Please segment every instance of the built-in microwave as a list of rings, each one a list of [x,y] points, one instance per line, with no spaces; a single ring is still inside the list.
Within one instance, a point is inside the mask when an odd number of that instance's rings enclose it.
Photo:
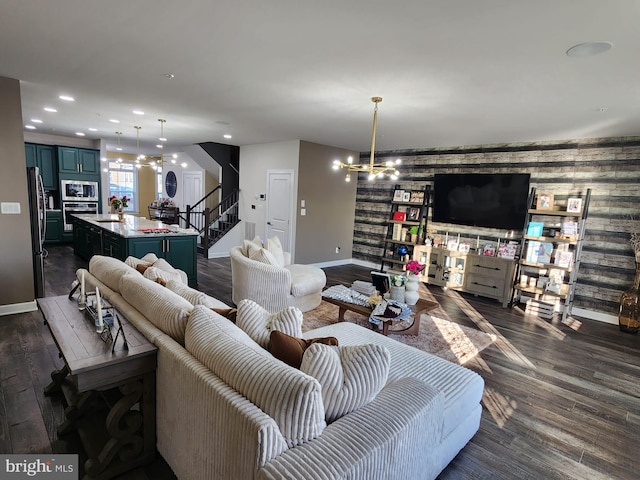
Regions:
[[[62,201],[71,201],[75,200],[92,201],[98,201],[98,182],[74,180],[61,180],[61,185]]]

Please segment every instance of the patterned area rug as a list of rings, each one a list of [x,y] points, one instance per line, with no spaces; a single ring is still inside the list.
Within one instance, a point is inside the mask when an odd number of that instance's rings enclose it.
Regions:
[[[473,358],[485,348],[493,343],[496,339],[495,335],[489,334],[442,319],[424,314],[421,319],[419,335],[395,335],[390,331],[390,337],[398,341],[458,364],[464,364]],[[323,301],[318,308],[304,313],[303,332],[338,322],[338,307]],[[353,312],[345,312],[345,321],[353,322],[368,328],[369,324],[368,318]]]

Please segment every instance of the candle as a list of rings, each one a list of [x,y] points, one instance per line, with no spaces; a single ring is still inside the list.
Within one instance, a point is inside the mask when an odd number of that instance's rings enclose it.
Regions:
[[[458,234],[457,237],[457,243],[459,246],[460,242],[460,234]]]
[[[99,324],[99,332],[102,332],[103,328],[102,306],[100,296],[99,289],[96,285],[96,291],[95,289],[96,297],[97,313]]]
[[[81,301],[84,301],[85,297],[85,286],[84,269],[81,273],[81,291],[80,295],[81,297]]]
[[[446,232],[445,239],[445,246],[449,245],[448,244],[448,232]]]
[[[479,250],[479,236],[477,236],[476,246],[476,250]]]

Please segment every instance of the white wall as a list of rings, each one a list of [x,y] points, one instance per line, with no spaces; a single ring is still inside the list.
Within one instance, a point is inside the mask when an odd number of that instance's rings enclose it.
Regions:
[[[177,189],[176,194],[172,199],[175,205],[180,208],[180,211],[186,211],[186,206],[184,203],[183,180],[183,174],[187,172],[200,172],[202,175],[202,186],[203,190],[200,195],[204,195],[208,192],[204,191],[205,178],[206,170],[193,160],[190,155],[183,151],[184,152],[177,152],[178,158],[175,165],[170,162],[170,155],[165,158],[163,170],[163,187],[168,172],[172,171],[175,173],[177,181]],[[184,162],[188,163],[185,168],[180,165]],[[163,197],[167,197],[167,193],[163,191]]]
[[[256,198],[259,194],[267,194],[267,171],[277,169],[290,169],[294,171],[294,183],[293,188],[294,194],[293,203],[297,206],[298,176],[300,149],[300,140],[244,146],[240,147],[240,173],[239,182],[240,192],[239,209],[240,219],[244,222],[255,222],[255,234],[264,239],[265,233],[266,214],[268,198],[264,201]],[[293,235],[292,242],[292,254],[295,249],[295,241],[296,221],[294,216],[292,228]],[[254,210],[251,206],[256,205]]]

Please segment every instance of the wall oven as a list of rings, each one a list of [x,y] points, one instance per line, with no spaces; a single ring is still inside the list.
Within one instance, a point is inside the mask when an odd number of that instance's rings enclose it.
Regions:
[[[98,202],[98,182],[75,180],[61,180],[61,187],[62,201],[75,201],[79,200],[84,201],[91,201]]]
[[[62,212],[64,224],[64,231],[72,231],[73,227],[72,214],[98,214],[98,203],[94,202],[62,202]]]

